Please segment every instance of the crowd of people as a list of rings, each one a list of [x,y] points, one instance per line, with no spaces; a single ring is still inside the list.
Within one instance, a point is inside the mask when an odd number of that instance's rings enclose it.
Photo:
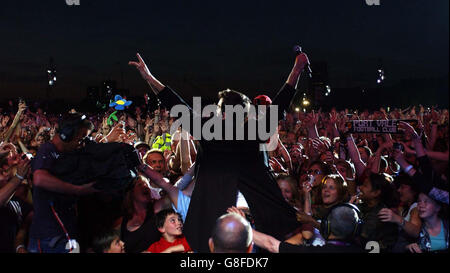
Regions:
[[[77,113],[76,108],[64,113],[47,113],[45,109],[27,106],[29,102],[20,101],[0,110],[0,252],[78,252],[123,253],[196,252],[189,244],[190,237],[183,237],[183,222],[192,221],[191,197],[197,186],[196,158],[200,156],[199,141],[188,132],[181,129],[171,134],[170,129],[175,120],[164,107],[154,110],[145,105],[133,105],[124,111],[119,112],[117,121],[107,122],[111,111],[100,113]],[[278,185],[277,191],[295,212],[296,231],[281,240],[258,231],[259,212],[254,208],[255,204],[239,191],[235,203],[226,210],[206,236],[211,237],[208,247],[211,252],[257,252],[261,251],[282,252],[345,252],[342,247],[352,246],[346,250],[352,252],[378,250],[382,252],[411,252],[415,253],[448,251],[448,206],[449,114],[448,109],[427,108],[420,105],[405,109],[353,110],[343,109],[296,111],[291,107],[279,124],[275,136],[277,143],[276,149],[268,152],[267,169]],[[80,147],[86,139],[98,143],[125,143],[133,146],[139,153],[143,163],[124,194],[114,199],[95,187],[95,180],[79,185],[67,183],[54,175],[50,168],[61,154],[69,153]],[[399,121],[400,134],[351,133],[347,125],[350,120],[379,120],[383,119],[416,120],[415,124]],[[80,216],[87,200],[101,200],[100,205],[90,208],[89,226],[97,228],[82,228]],[[225,224],[228,220],[236,222],[234,230]],[[65,131],[76,124],[74,133]],[[203,170],[210,165],[202,160]],[[204,177],[201,186],[208,182]]]

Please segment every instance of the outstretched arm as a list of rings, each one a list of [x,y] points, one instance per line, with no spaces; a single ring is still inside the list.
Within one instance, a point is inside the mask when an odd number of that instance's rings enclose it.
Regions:
[[[365,163],[361,160],[360,154],[358,149],[351,134],[350,134],[346,137],[348,150],[351,159],[355,167],[357,177],[359,177],[363,174],[366,167]]]
[[[281,155],[283,159],[286,164],[289,174],[292,174],[293,168],[291,157],[285,146],[283,144],[279,137],[278,140],[278,147],[281,153]]]
[[[160,187],[167,192],[172,203],[177,207],[178,197],[178,188],[177,188],[171,184],[164,181],[164,177],[159,173],[153,170],[152,168],[145,164],[140,164],[139,169],[143,174]]]
[[[273,253],[278,253],[279,249],[280,241],[275,238],[271,236],[257,231],[253,229],[253,241],[256,245],[269,251]]]
[[[18,165],[17,172],[17,176],[15,176],[8,181],[4,186],[0,187],[0,207],[4,207],[7,204],[14,194],[16,190],[19,186],[23,180],[22,178],[26,179],[30,169],[30,164],[29,160],[25,159],[26,160],[21,160]]]
[[[173,106],[178,104],[182,104],[186,105],[190,110],[191,108],[178,94],[163,84],[155,77],[151,73],[144,61],[141,57],[139,53],[137,53],[138,62],[130,61],[129,65],[135,66],[138,70],[143,78],[148,83],[155,95],[159,96],[158,97],[166,108],[169,109]]]
[[[129,63],[128,64],[136,67],[140,73],[143,79],[148,83],[155,95],[158,95],[165,87],[164,85],[153,76],[142,58],[138,52],[137,54],[138,62],[133,61],[129,61]]]
[[[279,109],[279,119],[282,119],[285,111],[288,110],[291,103],[296,93],[296,89],[301,73],[307,64],[309,64],[309,60],[306,54],[302,53],[297,56],[293,67],[285,83],[285,85],[276,95],[273,100],[273,105],[278,105]]]
[[[302,53],[297,56],[293,67],[290,73],[286,82],[289,85],[296,89],[297,87],[298,81],[300,77],[301,73],[306,65],[309,64],[309,60],[306,54]]]
[[[20,102],[18,108],[19,108],[13,121],[5,136],[4,142],[8,142],[9,140],[9,139],[19,123],[21,115],[25,111],[26,107],[26,106],[25,102]]]

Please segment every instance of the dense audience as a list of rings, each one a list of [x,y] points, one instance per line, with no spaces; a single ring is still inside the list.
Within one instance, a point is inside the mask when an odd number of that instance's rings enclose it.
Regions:
[[[381,252],[428,252],[448,250],[448,208],[449,110],[411,106],[405,109],[351,111],[334,109],[328,112],[294,111],[287,113],[285,119],[280,121],[276,135],[278,139],[277,149],[269,153],[269,165],[284,198],[296,210],[299,229],[286,243],[308,246],[323,246],[328,241],[320,225],[336,205],[350,203],[357,206],[361,215],[360,231],[351,240],[362,250],[376,242]],[[107,123],[111,111],[104,113],[84,113],[93,126],[87,133],[88,138],[99,143],[123,142],[135,146],[144,161],[154,172],[148,173],[142,170],[120,202],[109,220],[110,226],[79,238],[89,238],[80,242],[82,252],[191,252],[190,248],[182,234],[182,229],[195,183],[193,168],[198,148],[198,141],[180,129],[171,135],[169,131],[174,119],[170,117],[167,109],[148,110],[147,104],[135,105],[118,113],[118,121]],[[30,166],[41,147],[58,136],[59,113],[48,113],[40,107],[28,107],[26,102],[20,101],[17,105],[11,104],[0,112],[0,252],[49,252],[52,247],[68,251],[74,248],[63,238],[49,239],[45,249],[42,240],[35,240],[36,226],[31,234],[30,229],[39,213],[35,188],[42,185],[36,183],[40,168]],[[357,119],[362,120],[394,119],[399,120],[416,120],[416,123],[399,122],[400,134],[358,134],[349,132],[346,122]],[[83,189],[58,191],[70,197],[92,195],[102,198],[101,193],[90,189],[88,184]],[[226,237],[211,231],[213,242],[210,249],[225,250],[227,246]],[[253,225],[251,211],[241,195],[236,210]],[[243,252],[252,250],[247,243],[242,245]]]

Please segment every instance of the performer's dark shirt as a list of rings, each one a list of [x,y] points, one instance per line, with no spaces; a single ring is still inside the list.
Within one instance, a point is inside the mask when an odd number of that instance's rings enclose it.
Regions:
[[[264,159],[264,155],[260,150],[260,144],[264,144],[268,139],[260,139],[252,140],[247,137],[242,140],[208,140],[200,139],[195,168],[195,186],[192,196],[183,231],[190,246],[197,252],[209,252],[208,241],[217,218],[226,213],[227,208],[236,205],[236,198],[238,189],[244,196],[254,219],[256,229],[282,240],[298,227],[294,210],[284,199],[279,188]],[[292,87],[285,84],[272,101],[278,106],[278,116],[281,117],[288,108],[296,90]],[[167,86],[159,95],[162,105],[169,109],[174,105],[183,104],[189,107],[179,95]],[[202,124],[208,119],[202,119]],[[191,130],[193,123],[191,118]],[[246,127],[244,132],[248,132]]]

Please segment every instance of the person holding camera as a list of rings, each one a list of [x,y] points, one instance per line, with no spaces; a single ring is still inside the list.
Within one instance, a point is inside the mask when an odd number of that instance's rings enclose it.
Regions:
[[[84,118],[86,116],[79,114],[69,114],[69,116],[60,122],[57,133],[50,142],[42,144],[32,162],[33,188],[33,196],[34,214],[30,230],[28,251],[34,253],[66,253],[77,248],[77,243],[73,240],[77,238],[76,215],[76,204],[77,196],[87,195],[98,191],[93,187],[94,182],[82,185],[75,185],[61,180],[51,173],[52,166],[57,162],[59,157],[64,153],[69,153],[81,147],[82,141],[89,133],[93,129],[92,123]]]

